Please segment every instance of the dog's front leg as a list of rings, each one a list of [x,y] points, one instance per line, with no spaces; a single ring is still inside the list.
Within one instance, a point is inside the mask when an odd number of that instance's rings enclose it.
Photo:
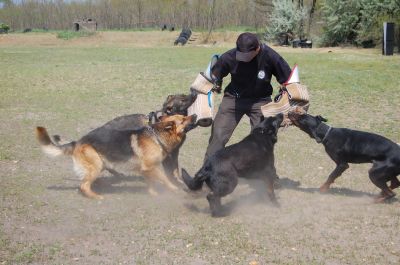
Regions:
[[[161,182],[170,190],[176,192],[178,189],[178,187],[173,184],[166,175],[160,164],[160,167],[158,167],[151,169],[146,170],[142,172],[145,177],[149,180],[152,181],[156,180]],[[149,189],[149,193],[153,195],[157,195],[153,193],[155,191],[152,186],[152,183],[148,183],[150,184]]]
[[[207,195],[207,199],[209,203],[211,213],[212,217],[223,217],[224,215],[222,211],[221,201],[221,197],[220,197],[212,192]]]
[[[335,179],[340,176],[343,172],[349,168],[349,165],[346,163],[338,163],[336,167],[329,176],[327,180],[320,188],[320,192],[327,192],[329,189],[331,184],[334,183]]]
[[[166,174],[171,181],[172,182],[176,185],[183,184],[180,173],[179,168],[178,160],[179,154],[179,149],[176,149],[168,156],[166,158],[163,162],[164,169]]]
[[[279,203],[277,201],[274,190],[274,183],[276,178],[276,174],[273,174],[268,176],[264,179],[266,184],[267,193],[270,200],[274,206],[279,207]]]

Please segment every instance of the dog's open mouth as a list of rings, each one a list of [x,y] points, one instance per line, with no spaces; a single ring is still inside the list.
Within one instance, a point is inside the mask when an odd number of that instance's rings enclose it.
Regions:
[[[168,107],[164,110],[165,114],[170,115],[172,114],[172,107]]]
[[[293,123],[289,117],[288,118],[288,114],[284,114],[284,115],[281,125],[280,123],[280,127],[282,127],[286,128],[293,124]]]

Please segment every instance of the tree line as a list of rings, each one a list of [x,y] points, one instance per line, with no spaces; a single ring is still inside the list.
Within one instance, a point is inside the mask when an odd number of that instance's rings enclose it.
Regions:
[[[12,29],[19,30],[27,28],[41,28],[59,30],[72,29],[74,19],[91,18],[97,20],[100,29],[139,29],[149,27],[157,27],[165,24],[176,28],[185,27],[208,30],[211,26],[215,28],[233,27],[245,25],[250,27],[259,28],[265,26],[268,14],[264,7],[271,1],[261,0],[227,0],[221,1],[211,0],[78,0],[65,1],[59,0],[20,0],[16,2],[9,0],[1,0],[3,6],[0,10],[0,20],[9,24]]]
[[[400,12],[400,0],[249,0],[64,0],[0,0],[0,23],[6,23],[13,30],[22,30],[29,28],[57,30],[64,30],[73,29],[73,22],[78,19],[91,18],[97,21],[99,29],[111,29],[116,30],[152,28],[160,27],[164,25],[178,29],[187,27],[197,30],[204,30],[210,32],[216,28],[240,28],[244,30],[253,30],[263,33],[269,39],[278,39],[282,33],[286,33],[295,38],[317,38],[321,45],[359,44],[365,41],[381,42],[382,34],[382,25],[384,21],[395,22],[397,26],[396,37],[399,38]]]

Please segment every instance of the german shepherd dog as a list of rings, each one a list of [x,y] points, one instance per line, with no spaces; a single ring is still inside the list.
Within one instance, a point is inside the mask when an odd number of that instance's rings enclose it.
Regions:
[[[299,128],[313,138],[319,143],[323,144],[327,153],[332,160],[336,163],[336,167],[330,175],[327,180],[320,188],[321,193],[329,190],[331,184],[349,167],[348,163],[372,163],[373,165],[369,172],[369,178],[381,191],[380,195],[375,198],[375,202],[382,202],[396,195],[392,190],[400,186],[400,183],[396,176],[400,174],[400,149],[399,145],[384,137],[376,134],[344,128],[335,128],[325,124],[327,120],[321,116],[313,116],[302,112],[295,111],[288,114],[289,119]],[[390,187],[386,186],[388,181],[392,181]]]
[[[158,194],[154,188],[154,182],[158,181],[164,184],[168,188],[174,192],[178,189],[170,180],[164,170],[163,163],[168,156],[181,146],[187,131],[195,127],[196,116],[172,115],[174,116],[161,116],[160,121],[149,126],[142,127],[139,129],[116,129],[111,126],[112,121],[90,132],[79,140],[61,145],[53,142],[49,136],[46,129],[42,127],[36,127],[36,136],[44,152],[51,155],[56,156],[63,154],[72,156],[75,171],[82,179],[80,189],[84,195],[91,198],[102,199],[103,197],[92,191],[91,186],[101,172],[105,169],[114,171],[118,171],[117,167],[123,164],[128,164],[134,172],[144,176],[147,183],[149,193],[153,195]]]
[[[161,110],[151,112],[147,115],[143,114],[131,114],[118,117],[108,122],[101,127],[105,129],[128,130],[137,130],[143,127],[160,121],[160,116],[181,114],[180,115],[188,116],[187,110],[197,98],[197,93],[192,93],[187,95],[183,94],[169,95],[164,102]],[[166,173],[176,185],[179,181],[181,184],[178,160],[179,154],[179,147],[172,151],[163,162]],[[183,144],[184,140],[183,138],[181,145]]]
[[[237,143],[221,149],[213,155],[206,159],[201,169],[196,173],[194,178],[190,177],[186,170],[182,168],[182,178],[190,190],[201,190],[204,181],[212,191],[207,195],[212,217],[224,216],[225,214],[221,206],[221,197],[225,196],[233,192],[238,182],[238,177],[247,178],[258,178],[263,180],[266,184],[268,196],[274,205],[278,206],[274,191],[274,182],[277,177],[274,162],[274,146],[277,141],[277,132],[283,121],[283,115],[279,114],[276,116],[265,119],[253,129],[251,133],[241,141]]]

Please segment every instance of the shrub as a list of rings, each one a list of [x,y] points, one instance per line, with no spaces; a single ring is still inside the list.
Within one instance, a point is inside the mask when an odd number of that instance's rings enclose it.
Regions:
[[[10,28],[7,24],[3,23],[0,23],[0,33],[8,33],[8,32]]]
[[[321,39],[324,46],[334,46],[345,43],[354,44],[360,44],[372,42],[376,43],[380,41],[382,36],[382,26],[384,21],[399,23],[400,21],[400,1],[396,0],[351,0],[347,1],[337,0],[326,0],[322,7],[322,18],[324,22],[324,32]]]
[[[270,16],[270,22],[267,27],[265,35],[267,40],[278,40],[282,33],[293,35],[295,35],[299,37],[303,37],[303,24],[305,20],[306,22],[308,12],[306,8],[300,7],[295,3],[292,2],[292,0],[273,0],[273,10]]]
[[[360,9],[358,0],[351,0],[347,1],[337,0],[326,0],[322,7],[322,11],[324,23],[324,33],[322,37],[322,44],[328,46],[335,46],[341,43],[353,43],[357,36],[356,29],[359,22],[359,15]]]

